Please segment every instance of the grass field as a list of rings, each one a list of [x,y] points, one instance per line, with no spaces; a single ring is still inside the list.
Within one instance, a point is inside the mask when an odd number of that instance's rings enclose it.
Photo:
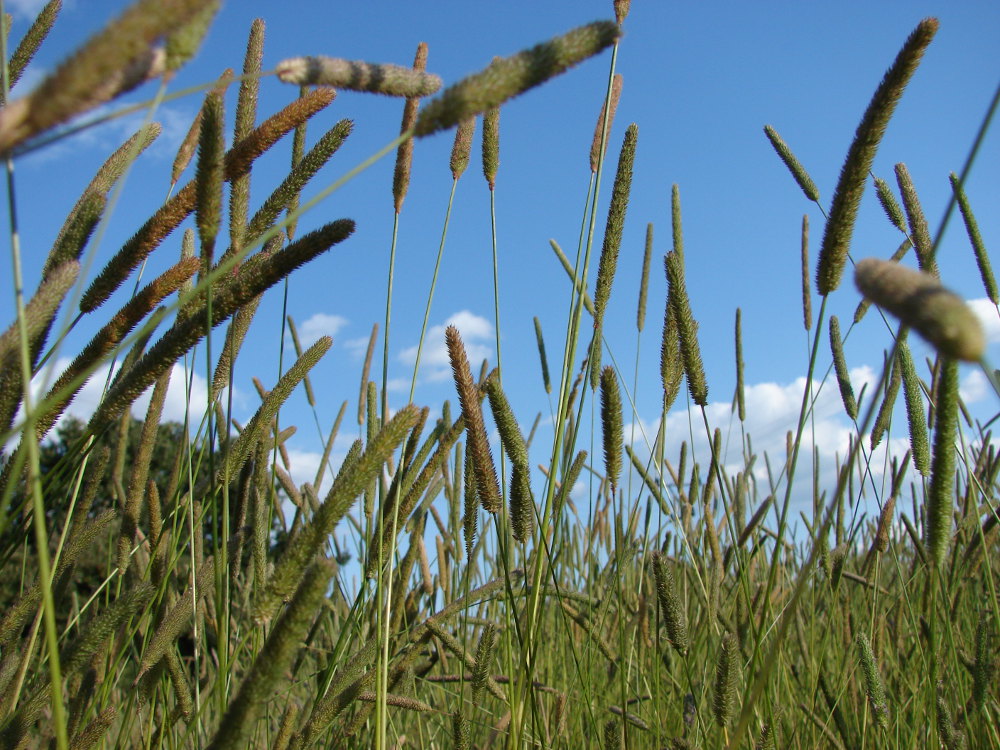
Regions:
[[[679,195],[674,188],[671,251],[659,259],[647,245],[635,332],[604,328],[628,204],[639,130],[627,127],[621,147],[609,141],[618,89],[615,65],[630,4],[616,0],[607,20],[581,27],[448,86],[425,70],[426,49],[418,49],[412,69],[303,57],[279,63],[276,75],[302,92],[280,111],[256,113],[258,85],[279,85],[262,74],[263,27],[253,26],[241,74],[203,86],[199,117],[176,157],[173,194],[96,273],[82,277],[88,242],[100,221],[116,221],[114,185],[159,133],[152,122],[112,154],[66,217],[36,289],[24,289],[15,214],[9,241],[17,315],[0,338],[0,493],[0,747],[746,748],[1000,748],[997,660],[1000,459],[989,421],[972,420],[959,396],[959,373],[979,366],[1000,396],[979,320],[946,286],[948,278],[905,166],[890,185],[869,175],[879,140],[938,23],[927,18],[906,39],[863,114],[829,207],[776,131],[765,133],[796,183],[827,219],[823,227],[802,228],[803,323],[810,346],[799,416],[783,455],[758,455],[745,428],[741,315],[735,310],[733,419],[711,423],[698,327],[687,292]],[[445,333],[456,389],[450,403],[386,407],[394,265],[386,273],[386,315],[372,336],[357,392],[321,396],[344,405],[333,428],[321,429],[327,450],[314,482],[294,482],[281,406],[301,387],[316,406],[310,371],[332,346],[327,336],[304,349],[289,318],[296,357],[279,379],[257,381],[261,405],[244,425],[231,416],[232,367],[264,292],[351,236],[355,222],[343,217],[302,235],[294,227],[316,201],[299,201],[301,190],[350,135],[350,122],[337,123],[305,151],[305,126],[332,101],[332,86],[400,97],[402,134],[377,157],[396,155],[396,218],[408,189],[414,140],[454,129],[451,169],[456,184],[471,162],[472,127],[482,129],[484,174],[496,174],[499,111],[505,101],[600,53],[609,66],[604,108],[597,120],[579,246],[560,253],[569,275],[566,328],[536,339],[553,410],[552,444],[539,444],[535,426],[517,423],[496,362],[470,362],[458,328]],[[15,156],[46,146],[64,124],[150,80],[164,79],[194,53],[219,4],[193,0],[140,0],[24,98],[15,87],[0,113],[0,150]],[[711,450],[665,455],[663,434],[636,435],[629,406],[640,376],[662,382],[662,415],[687,401],[690,433],[704,436]],[[818,384],[838,389],[854,434],[836,466],[821,466],[811,429]],[[849,255],[858,207],[867,184],[900,234],[892,260]],[[873,386],[855,394],[841,347],[854,326],[878,321],[885,333],[885,363]],[[59,311],[78,302],[80,317],[104,321],[63,374],[42,390],[30,387],[63,337]],[[200,422],[174,426],[162,420],[164,399],[177,365],[210,383]],[[175,253],[166,238],[183,227],[181,258],[114,312],[105,303],[150,255]],[[58,1],[47,4],[25,41],[7,40],[4,91],[10,90],[58,13]],[[120,364],[88,422],[59,421],[87,378],[114,359]],[[955,198],[993,306],[1000,299],[962,180],[953,177]],[[294,165],[280,184],[257,184],[252,165],[270,149],[292,149]],[[827,314],[827,299],[852,282],[867,298],[851,321]],[[338,466],[327,461],[345,414],[358,417],[363,433]],[[625,365],[637,335],[661,340],[660,367]],[[889,426],[910,448],[872,464]],[[936,348],[934,361],[916,362],[907,343],[919,334]],[[666,274],[668,298],[646,300],[649,273]],[[130,408],[150,388],[153,396],[141,421]],[[236,100],[235,131],[227,137],[225,109]],[[610,186],[610,209],[598,217],[598,196]],[[363,580],[356,590],[345,585],[347,571]],[[327,190],[350,188],[351,172]],[[792,499],[812,501],[800,518]]]

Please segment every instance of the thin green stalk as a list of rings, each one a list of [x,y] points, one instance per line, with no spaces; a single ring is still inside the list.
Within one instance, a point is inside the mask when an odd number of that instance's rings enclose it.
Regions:
[[[419,339],[409,395],[409,402],[412,403],[420,364],[422,351],[428,325],[432,303],[443,255],[458,179],[454,178],[448,202],[437,255],[431,282]]]

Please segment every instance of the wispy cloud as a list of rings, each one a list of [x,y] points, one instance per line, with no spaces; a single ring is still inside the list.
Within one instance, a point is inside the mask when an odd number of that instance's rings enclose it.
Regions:
[[[348,319],[340,315],[321,313],[316,313],[301,323],[297,323],[296,327],[302,347],[307,348],[324,336],[334,337],[343,328],[349,324]]]
[[[480,363],[485,359],[489,359],[493,352],[489,344],[493,339],[493,326],[488,320],[467,310],[463,310],[453,314],[442,324],[431,327],[428,332],[421,355],[420,371],[426,380],[432,382],[445,380],[452,374],[445,339],[445,330],[450,325],[454,325],[461,333],[472,369],[477,372]],[[416,361],[417,345],[402,350],[399,355],[399,361],[412,366]]]
[[[5,4],[5,9],[16,17],[34,19],[42,8],[46,4],[47,0],[8,0]]]
[[[205,411],[207,396],[207,385],[204,377],[196,373],[186,372],[180,364],[174,364],[161,418],[161,422],[182,422],[186,415],[193,426],[197,427]],[[67,408],[64,416],[71,416],[86,421],[91,417],[101,402],[112,365],[106,364],[97,369],[85,383]],[[54,375],[63,371],[70,363],[71,359],[60,357],[52,368],[46,368],[32,380],[36,398],[40,398],[45,390],[55,381]],[[133,403],[131,414],[138,419],[144,419],[152,393],[151,387]],[[234,402],[241,403],[246,400],[238,391],[234,391]],[[228,399],[224,393],[223,402]]]

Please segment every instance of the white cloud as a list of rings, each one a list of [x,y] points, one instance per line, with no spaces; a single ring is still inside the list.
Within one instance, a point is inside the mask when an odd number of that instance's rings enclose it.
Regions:
[[[445,331],[448,325],[454,325],[460,331],[473,374],[477,374],[482,361],[491,357],[492,349],[489,344],[493,339],[493,327],[490,321],[467,310],[462,310],[452,315],[442,324],[431,327],[427,334],[421,354],[421,371],[428,381],[440,381],[450,377],[451,369],[445,339]],[[417,346],[412,346],[399,353],[399,360],[406,364],[412,365],[416,362]]]
[[[981,369],[974,369],[969,371],[967,375],[961,380],[959,391],[961,399],[967,406],[982,400],[983,398],[992,393],[992,387]]]
[[[25,157],[37,164],[45,164],[69,158],[85,150],[99,151],[104,156],[109,156],[146,123],[147,112],[139,111],[105,121],[48,144],[37,150],[29,152]],[[159,160],[172,160],[188,130],[194,117],[194,111],[181,107],[160,104],[151,120],[160,124],[162,132],[144,153],[148,157]],[[113,102],[92,109],[69,123],[68,128],[109,115],[125,105],[121,102]],[[34,80],[19,83],[17,92],[24,93],[39,82],[42,76],[33,74]]]
[[[993,343],[1000,342],[1000,314],[998,314],[997,307],[987,298],[980,298],[967,302],[981,322],[988,342]]]
[[[307,348],[324,336],[335,336],[349,321],[342,316],[323,313],[316,313],[297,326],[300,342],[303,348]]]
[[[800,509],[811,515],[812,491],[812,455],[815,447],[820,461],[820,488],[830,494],[836,484],[835,465],[846,458],[856,429],[846,416],[837,384],[832,375],[825,385],[813,381],[813,410],[803,430],[792,496],[794,521]],[[747,385],[745,389],[746,421],[743,427],[751,439],[756,461],[752,474],[759,487],[759,501],[770,494],[766,455],[776,482],[786,461],[786,433],[796,431],[806,378],[799,378],[788,384],[770,382]],[[688,483],[693,462],[698,462],[703,483],[710,463],[710,448],[700,408],[676,408],[666,418],[664,456],[676,470],[682,441],[688,443],[687,475],[681,481]],[[706,409],[709,426],[722,429],[726,473],[732,478],[745,468],[739,420],[732,411],[731,402],[709,402]],[[868,434],[861,439],[872,477],[867,483],[866,491],[870,490],[871,481],[882,482],[888,457],[902,457],[910,445],[905,437],[884,438],[874,453],[870,452]],[[635,426],[635,447],[637,455],[645,461],[659,426],[659,419],[640,421]],[[867,383],[869,393],[876,386],[878,373],[866,366],[850,371],[855,395]],[[875,505],[869,491],[862,508],[866,513]],[[777,494],[783,498],[786,477],[781,476]],[[625,425],[625,435],[631,434],[631,425]],[[905,433],[905,428],[892,431],[896,435]]]
[[[180,364],[174,364],[161,416],[161,422],[183,422],[186,413],[193,430],[197,429],[205,410],[207,395],[206,379],[198,373],[186,373]],[[105,364],[98,368],[84,384],[66,409],[63,418],[71,416],[84,421],[89,420],[102,400],[111,365]],[[52,368],[47,367],[32,380],[36,399],[40,399],[56,379],[53,374],[57,372],[61,373],[71,362],[70,358],[60,357]],[[144,419],[152,393],[152,386],[134,402],[131,411],[132,415],[138,419]],[[234,395],[234,400],[243,401],[238,391]],[[228,393],[224,391],[222,396],[224,404]]]
[[[47,0],[7,0],[5,7],[7,11],[11,13],[16,17],[22,17],[30,19],[34,19],[42,8],[46,4]]]

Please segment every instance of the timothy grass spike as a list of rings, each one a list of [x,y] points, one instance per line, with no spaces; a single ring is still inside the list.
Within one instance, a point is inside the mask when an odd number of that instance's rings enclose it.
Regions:
[[[390,64],[378,64],[321,56],[307,56],[287,59],[279,62],[275,70],[280,81],[303,86],[329,86],[340,89],[380,94],[397,97],[416,98],[432,95],[441,87],[442,82],[439,76],[421,70]]]
[[[927,222],[909,172],[904,163],[897,163],[895,167],[895,173],[902,197],[910,231],[909,237],[912,241],[921,271],[932,275],[936,277],[940,275],[934,259],[934,249]]]
[[[414,129],[415,136],[422,137],[452,127],[468,117],[483,113],[563,72],[613,44],[621,34],[616,23],[609,21],[598,21],[578,28],[512,56],[495,61],[478,73],[471,75],[448,88],[422,110]]]
[[[570,279],[573,283],[578,293],[582,295],[584,307],[592,316],[595,314],[595,308],[592,300],[580,281],[577,276],[574,267],[566,256],[564,252],[555,240],[549,239],[550,245]]]
[[[482,416],[481,406],[461,336],[457,328],[449,326],[446,331],[447,346],[468,435],[468,449],[472,453],[479,498],[485,510],[490,513],[498,513],[501,508],[501,498],[499,484],[488,441]]]
[[[677,593],[674,578],[662,554],[657,551],[652,554],[652,561],[657,597],[666,628],[669,642],[682,655],[686,654],[690,644],[687,629],[686,617],[683,606]]]
[[[282,680],[311,624],[321,607],[329,580],[335,569],[335,562],[323,558],[310,566],[290,603],[272,629],[221,720],[215,736],[208,746],[209,750],[226,750],[246,747],[261,711]]]
[[[637,125],[633,122],[626,130],[619,156],[616,174],[612,189],[594,294],[594,333],[590,359],[590,376],[592,389],[596,389],[600,374],[603,321],[616,271],[630,194],[638,131]]]
[[[964,221],[969,238],[973,248],[983,284],[990,301],[995,305],[1000,305],[1000,295],[987,252],[975,218],[960,180],[955,174],[951,173],[949,178]]]
[[[630,10],[631,0],[613,0],[614,9],[616,18],[616,22],[620,25],[624,22]]]
[[[552,388],[551,383],[547,358],[546,355],[544,340],[539,319],[536,315],[533,319],[540,362],[542,371],[543,383],[546,393],[551,393]]]
[[[612,496],[617,487],[622,465],[623,428],[622,419],[622,404],[618,380],[613,367],[607,366],[601,371],[601,411],[606,478],[610,486]]]
[[[819,202],[819,192],[814,182],[779,134],[769,125],[765,125],[764,131],[773,148],[789,170],[793,177],[808,199],[815,202]]]
[[[879,85],[862,118],[842,168],[827,220],[816,272],[817,289],[820,295],[827,295],[838,287],[845,266],[860,202],[877,149],[898,101],[938,28],[938,19],[928,18],[920,22],[908,38]]]
[[[725,728],[731,720],[737,708],[739,664],[740,653],[737,638],[733,633],[725,632],[722,638],[716,665],[716,671],[713,689],[713,714],[719,726]]]
[[[884,730],[888,725],[889,708],[883,683],[868,636],[864,632],[859,632],[856,637],[856,641],[858,660],[864,679],[864,691],[871,709],[873,718],[877,726]]]
[[[5,152],[29,138],[51,129],[130,90],[164,70],[165,55],[162,50],[154,50],[153,43],[187,22],[203,10],[205,0],[140,0],[131,5],[117,18],[93,36],[80,48],[66,59],[29,95],[9,103],[0,114],[0,152]]]
[[[647,227],[642,268],[640,279],[640,284],[637,311],[637,330],[641,333],[644,327],[646,311],[649,273],[653,243],[653,224],[648,222]]]
[[[612,83],[609,108],[607,100],[603,105],[596,124],[589,157],[590,168],[592,173],[596,173],[599,164],[604,155],[604,150],[600,150],[605,119],[607,117],[607,132],[610,136],[614,119],[621,94],[623,81],[621,74],[615,74]]]
[[[801,227],[801,258],[802,280],[802,302],[804,327],[807,332],[811,331],[812,321],[812,311],[811,288],[809,269],[809,224],[808,215],[804,214]]]
[[[165,67],[168,72],[176,71],[182,67],[197,54],[221,5],[221,0],[207,0],[199,10],[187,21],[181,24],[167,35],[164,46],[166,58]]]
[[[499,107],[494,107],[483,113],[482,150],[482,162],[483,174],[491,191],[495,189],[496,180],[499,164],[499,131],[500,111]]]
[[[901,208],[896,200],[891,188],[885,180],[875,177],[874,183],[878,199],[889,221],[905,235],[907,232],[907,225]]]
[[[475,706],[480,706],[483,693],[486,688],[487,681],[490,675],[490,667],[492,663],[497,639],[497,632],[495,626],[491,623],[487,623],[483,630],[476,650],[475,663],[472,678],[472,701]]]
[[[394,170],[393,189],[394,211],[399,214],[408,189],[412,167],[413,149],[413,139],[409,138],[397,147],[397,156]],[[419,97],[412,96],[407,98],[405,103],[400,130],[401,134],[410,130],[415,123],[419,106]],[[418,44],[412,70],[421,72],[426,70],[428,50],[428,46],[424,41]]]
[[[927,428],[924,418],[924,408],[920,385],[909,348],[905,341],[900,341],[897,345],[897,361],[903,386],[909,428],[911,449],[915,468],[925,477],[930,474],[930,449]]]
[[[19,43],[8,63],[8,81],[9,89],[13,89],[27,66],[31,62],[40,46],[48,35],[62,7],[62,0],[50,0],[39,12],[32,24]]]
[[[475,129],[476,116],[470,116],[458,123],[449,164],[454,180],[458,180],[467,168],[470,157],[472,141]]]
[[[895,263],[868,258],[858,262],[855,272],[855,282],[859,291],[867,298],[890,312],[915,330],[945,356],[975,362],[983,357],[986,345],[984,333],[979,319],[959,296],[943,287],[938,279],[929,274],[912,270]]]
[[[852,421],[857,421],[858,408],[843,350],[843,343],[838,316],[831,316],[829,324],[829,337],[835,371],[839,388],[846,413]]]
[[[737,410],[738,416],[741,422],[745,422],[746,417],[745,402],[744,363],[742,337],[741,308],[736,309],[735,328],[736,375],[736,394]]]
[[[955,502],[954,491],[956,464],[955,438],[957,433],[959,389],[958,362],[946,357],[940,359],[941,373],[937,391],[935,435],[932,456],[930,485],[925,502],[925,548],[933,563],[940,567],[944,561],[950,541]]]
[[[890,365],[892,369],[885,393],[871,430],[869,443],[872,451],[878,446],[890,422],[901,382],[901,376],[899,364],[894,360]]]
[[[196,207],[196,185],[193,181],[184,186],[151,217],[122,247],[94,280],[81,299],[80,312],[88,313],[103,304],[137,266],[175,229],[183,222]],[[233,146],[225,157],[225,179],[232,180],[248,172],[254,160],[270,148],[285,134],[333,101],[336,93],[331,89],[319,89],[296,100],[258,126],[249,136]]]
[[[693,401],[700,406],[707,406],[708,389],[701,358],[697,337],[697,324],[692,316],[685,283],[682,258],[674,251],[666,255],[665,263],[671,301],[678,332],[679,344],[684,363],[684,370],[687,376],[689,390]]]
[[[199,142],[197,169],[195,181],[196,191],[196,219],[202,251],[203,274],[207,273],[213,265],[213,250],[221,219],[223,194],[225,145],[224,140],[224,116],[222,96],[214,92],[209,94],[204,103]]]
[[[971,695],[971,705],[977,711],[982,711],[986,703],[989,688],[996,672],[996,664],[991,646],[992,637],[990,620],[991,615],[988,609],[984,608],[980,611],[975,634],[973,669],[972,668],[973,684]]]

